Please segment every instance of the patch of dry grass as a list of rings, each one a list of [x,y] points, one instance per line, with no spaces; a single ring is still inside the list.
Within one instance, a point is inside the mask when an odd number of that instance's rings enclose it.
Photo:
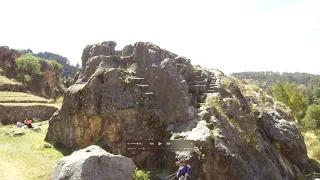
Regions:
[[[0,161],[0,179],[24,179],[28,180],[43,179],[50,179],[51,174],[53,170],[56,166],[58,162],[64,155],[55,148],[44,148],[44,138],[46,134],[48,126],[48,122],[44,122],[41,127],[42,131],[40,132],[35,132],[31,130],[27,129],[18,128],[12,125],[0,127],[0,152],[1,156]],[[10,131],[21,131],[25,132],[25,135],[18,137],[11,137],[4,134]]]
[[[309,158],[313,159],[319,162],[320,163],[320,130],[310,130],[303,133],[304,134],[305,144],[306,144]]]
[[[57,98],[55,102],[56,104],[61,105],[62,105],[64,97],[62,96],[61,96]]]
[[[17,81],[14,79],[10,79],[4,76],[0,76],[0,85],[5,84],[12,84],[13,85],[18,84],[22,85],[22,83]]]
[[[57,104],[43,103],[0,103],[1,106],[51,106],[59,108],[61,107],[61,104]]]
[[[34,102],[43,103],[49,103],[49,100],[41,97],[30,94],[19,92],[1,91],[0,94],[0,103],[22,103],[26,102],[30,103]]]

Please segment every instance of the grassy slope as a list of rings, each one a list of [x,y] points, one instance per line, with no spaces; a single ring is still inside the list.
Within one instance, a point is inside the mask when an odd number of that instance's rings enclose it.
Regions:
[[[4,76],[0,76],[0,85],[5,84],[12,84],[13,85],[18,84],[22,85],[22,84],[14,79],[8,79],[8,78]]]
[[[0,102],[6,102],[8,103],[13,102],[11,103],[18,102],[22,103],[25,102],[31,102],[48,103],[49,101],[50,100],[40,97],[30,94],[19,92],[1,91],[0,92]]]
[[[308,154],[309,158],[313,159],[319,162],[320,164],[320,130],[313,131],[311,130],[309,131],[303,132],[304,137],[308,152]]]
[[[50,179],[50,176],[59,159],[63,157],[63,154],[57,150],[53,148],[47,149],[43,147],[45,142],[43,140],[47,131],[48,126],[48,122],[44,122],[42,126],[41,125],[42,132],[35,132],[31,130],[18,128],[12,125],[8,126],[4,126],[0,127],[0,152],[1,156],[0,161],[0,179],[17,179],[21,180],[25,179],[29,180],[38,179]],[[4,134],[10,131],[24,131],[26,134],[20,137],[11,137]]]

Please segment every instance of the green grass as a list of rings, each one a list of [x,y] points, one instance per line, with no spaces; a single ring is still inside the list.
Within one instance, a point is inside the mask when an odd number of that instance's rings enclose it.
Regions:
[[[307,148],[309,158],[313,159],[319,162],[320,164],[320,130],[308,130],[304,132],[303,133],[304,137]]]
[[[54,148],[47,149],[43,147],[44,143],[44,138],[46,134],[48,126],[48,122],[46,120],[41,127],[42,131],[40,132],[35,132],[31,130],[27,129],[18,128],[12,125],[6,126],[0,126],[0,152],[1,156],[0,161],[0,179],[15,179],[20,180],[49,179],[53,170],[56,166],[58,162],[63,156],[63,154]],[[4,134],[11,131],[21,131],[25,132],[25,135],[20,137],[11,137]]]
[[[0,76],[0,85],[5,84],[12,84],[13,85],[18,84],[22,85],[23,84],[19,82],[14,79],[8,79],[8,78],[4,76]]]
[[[57,98],[55,102],[57,104],[61,105],[63,101],[63,98],[65,97],[61,96]]]
[[[31,102],[48,103],[49,101],[50,100],[40,97],[30,94],[19,92],[1,91],[0,94],[0,103],[18,103]]]

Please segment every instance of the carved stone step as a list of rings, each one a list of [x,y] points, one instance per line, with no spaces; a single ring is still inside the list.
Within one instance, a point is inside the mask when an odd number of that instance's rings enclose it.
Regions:
[[[199,85],[206,85],[206,82],[204,81],[194,81],[194,84]]]
[[[206,93],[215,93],[217,91],[213,90],[207,90]]]
[[[205,76],[196,76],[195,79],[195,81],[202,81],[208,78]]]
[[[205,91],[207,88],[207,86],[205,85],[194,85],[192,86],[200,91]]]
[[[154,93],[152,92],[146,92],[148,93],[144,93],[144,95],[154,95]]]
[[[149,85],[143,84],[135,84],[141,91],[145,91],[149,89]]]
[[[136,84],[136,86],[141,87],[149,87],[149,85],[145,84]]]
[[[142,83],[141,82],[143,79],[144,81],[144,78],[136,77],[128,77],[129,81],[134,82],[136,84]]]
[[[195,71],[194,74],[196,76],[201,76],[201,71]]]

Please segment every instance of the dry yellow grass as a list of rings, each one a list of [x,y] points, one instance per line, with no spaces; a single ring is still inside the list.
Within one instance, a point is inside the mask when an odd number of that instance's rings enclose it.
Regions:
[[[8,79],[8,78],[4,76],[0,76],[0,85],[5,84],[10,84],[14,85],[15,84],[21,84],[22,86],[22,84],[14,79]]]
[[[61,107],[61,104],[57,104],[41,103],[0,103],[1,106],[51,106],[59,108]]]
[[[14,103],[33,102],[44,103],[48,103],[49,101],[50,100],[41,97],[30,94],[19,92],[1,91],[0,94],[0,103]]]
[[[317,131],[308,131],[304,133],[305,145],[306,143],[309,158],[313,159],[319,162],[320,164],[320,137],[316,134],[320,134],[320,130],[315,130]]]

